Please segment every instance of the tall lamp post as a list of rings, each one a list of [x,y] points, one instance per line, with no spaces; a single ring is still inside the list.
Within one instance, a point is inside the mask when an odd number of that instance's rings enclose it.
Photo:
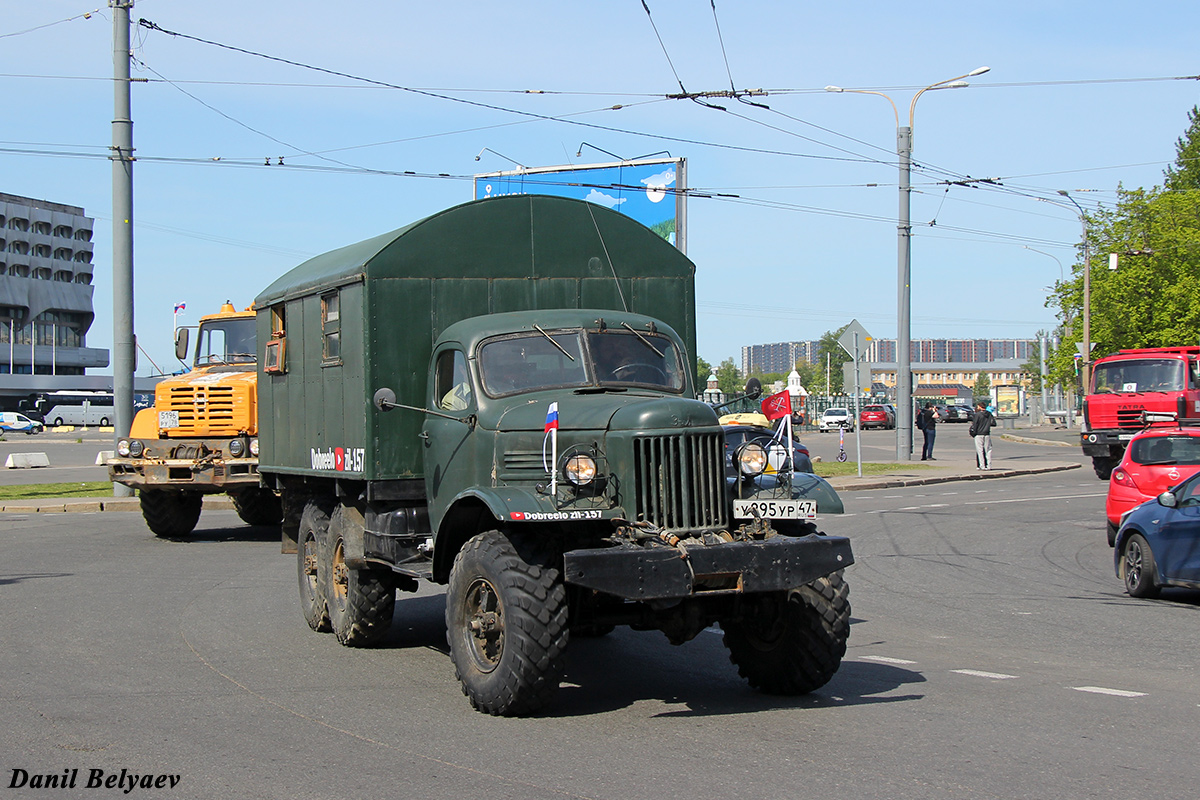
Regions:
[[[1082,318],[1083,328],[1082,333],[1081,368],[1081,382],[1082,390],[1085,394],[1089,391],[1090,379],[1091,344],[1090,339],[1090,259],[1088,235],[1088,224],[1085,212],[1075,199],[1065,190],[1057,190],[1059,194],[1068,199],[1077,209],[1082,228],[1083,246],[1083,287]]]
[[[911,374],[911,326],[910,321],[911,299],[910,281],[911,271],[911,226],[910,222],[912,133],[916,103],[923,93],[932,89],[961,88],[969,85],[962,79],[982,75],[991,69],[984,65],[965,74],[931,84],[917,92],[911,100],[907,127],[902,127],[895,103],[889,95],[876,91],[846,89],[836,86],[827,86],[825,91],[871,94],[883,97],[892,105],[897,125],[897,150],[899,166],[899,189],[897,289],[897,361],[896,394],[897,423],[896,460],[901,461],[911,460],[912,449],[913,409]]]

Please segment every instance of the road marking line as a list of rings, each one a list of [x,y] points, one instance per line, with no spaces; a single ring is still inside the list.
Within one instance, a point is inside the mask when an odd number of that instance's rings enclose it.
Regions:
[[[1069,687],[1077,691],[1113,696],[1131,698],[1147,696],[1147,693],[1105,688],[1093,686],[1080,686],[1078,687]]]
[[[980,677],[999,680],[1008,679],[1014,679],[1020,676],[966,669],[957,669],[950,672],[976,677]]]
[[[881,663],[901,665],[912,665],[917,663],[917,662],[910,660],[889,657],[868,655],[860,657],[860,660],[877,662]]]

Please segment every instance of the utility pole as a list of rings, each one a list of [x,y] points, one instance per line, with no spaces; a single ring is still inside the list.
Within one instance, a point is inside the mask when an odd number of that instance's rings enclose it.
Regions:
[[[133,385],[135,366],[133,295],[133,145],[131,108],[130,39],[130,12],[135,0],[108,0],[113,12],[114,117],[112,124],[112,142],[110,158],[112,166],[113,274],[113,381],[115,428],[114,440],[130,434],[133,418]],[[132,496],[134,490],[115,482],[113,490],[114,496]]]

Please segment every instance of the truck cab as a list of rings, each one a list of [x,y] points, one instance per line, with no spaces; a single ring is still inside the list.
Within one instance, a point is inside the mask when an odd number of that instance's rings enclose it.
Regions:
[[[271,525],[280,523],[279,501],[272,492],[261,487],[258,474],[257,361],[255,314],[250,308],[239,312],[227,301],[218,313],[200,317],[194,350],[189,348],[190,328],[179,328],[176,338],[176,356],[182,361],[190,355],[190,369],[184,374],[163,379],[156,387],[153,406],[137,413],[129,436],[118,439],[115,457],[108,461],[109,479],[137,490],[144,521],[157,536],[173,537],[188,535],[198,522],[205,494],[229,493],[242,520],[255,525]]]
[[[1170,417],[1172,421],[1151,424],[1167,425],[1200,418],[1200,347],[1125,349],[1097,360],[1092,368],[1090,390],[1083,403],[1083,426],[1080,440],[1084,454],[1091,457],[1097,478],[1107,481],[1134,435],[1145,428],[1144,414]]]

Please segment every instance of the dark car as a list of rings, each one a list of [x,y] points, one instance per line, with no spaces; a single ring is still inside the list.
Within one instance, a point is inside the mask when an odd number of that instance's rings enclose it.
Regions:
[[[894,429],[896,424],[895,414],[891,407],[883,404],[864,405],[860,413],[860,425],[862,429],[875,428]]]
[[[970,422],[974,416],[973,410],[969,406],[957,404],[952,404],[945,407],[940,421],[949,422]]]
[[[1147,598],[1156,597],[1164,586],[1200,588],[1200,472],[1172,489],[1138,506],[1124,516],[1115,541],[1114,565],[1117,576],[1123,580],[1126,591],[1132,597]]]
[[[768,451],[768,471],[778,471],[781,466],[786,467],[786,449],[778,442],[776,431],[758,426],[741,424],[722,426],[725,433],[725,460],[727,477],[734,477],[738,472],[733,460],[739,447],[747,442],[757,443]],[[792,439],[795,471],[813,473],[812,462],[807,448],[798,440]]]

